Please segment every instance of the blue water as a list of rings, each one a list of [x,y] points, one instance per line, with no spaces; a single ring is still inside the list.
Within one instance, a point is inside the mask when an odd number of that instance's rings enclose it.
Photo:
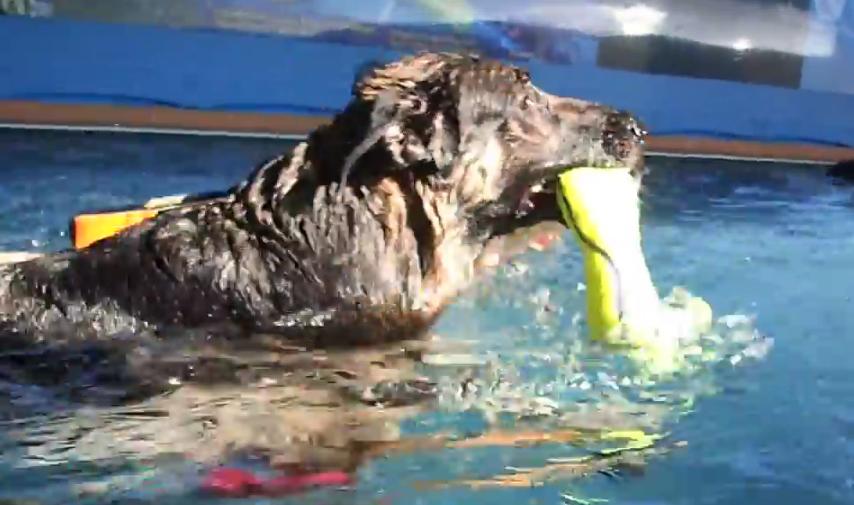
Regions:
[[[333,356],[367,379],[392,374],[425,376],[439,384],[440,403],[425,411],[351,405],[340,400],[324,403],[329,391],[286,383],[273,388],[193,391],[118,409],[83,409],[53,404],[46,392],[4,385],[0,398],[0,498],[49,503],[192,503],[215,500],[195,494],[200,477],[227,444],[263,443],[287,457],[314,460],[339,457],[297,440],[302,432],[342,439],[390,439],[442,432],[471,437],[496,427],[545,431],[572,426],[636,427],[670,433],[669,441],[685,441],[685,446],[647,460],[642,474],[559,478],[533,487],[472,489],[461,484],[425,489],[417,483],[446,479],[483,479],[519,468],[543,467],[550,458],[579,456],[585,449],[557,443],[530,448],[504,446],[415,452],[368,461],[358,469],[358,484],[350,489],[321,491],[287,499],[245,501],[249,503],[289,502],[391,504],[426,503],[568,503],[569,495],[627,504],[805,504],[854,503],[854,386],[851,382],[854,316],[850,290],[854,260],[854,189],[831,185],[816,167],[777,164],[653,159],[644,192],[644,245],[651,271],[662,294],[678,284],[709,301],[718,315],[750,316],[749,337],[718,360],[694,368],[692,373],[653,385],[634,383],[618,357],[591,347],[583,338],[583,296],[578,254],[571,236],[545,253],[530,252],[471,290],[450,309],[434,330],[440,341],[466,348],[455,352],[482,366],[402,365],[370,370],[362,356]],[[0,250],[52,250],[67,247],[66,222],[75,211],[129,204],[157,195],[219,189],[240,180],[251,166],[287,146],[280,141],[182,137],[0,132]],[[263,464],[235,457],[226,462],[263,471]],[[205,428],[211,414],[220,419],[216,429]],[[736,333],[723,328],[724,341]]]

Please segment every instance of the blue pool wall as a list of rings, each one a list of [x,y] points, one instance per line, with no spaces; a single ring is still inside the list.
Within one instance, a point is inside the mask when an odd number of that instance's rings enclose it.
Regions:
[[[129,105],[164,105],[183,109],[303,114],[330,114],[340,109],[348,99],[354,71],[367,61],[394,59],[404,53],[384,47],[323,42],[292,37],[213,29],[173,28],[163,26],[109,23],[50,18],[0,16],[0,30],[7,48],[0,62],[0,100]],[[531,60],[522,63],[541,87],[550,92],[603,102],[634,111],[656,135],[700,135],[708,137],[778,142],[803,141],[826,145],[854,147],[854,94],[749,84],[719,80],[649,74],[600,68],[594,64],[567,65]],[[841,79],[852,79],[854,50],[845,45],[833,56],[840,61],[821,63],[828,67],[812,76],[834,73]],[[819,63],[806,61],[804,68]]]

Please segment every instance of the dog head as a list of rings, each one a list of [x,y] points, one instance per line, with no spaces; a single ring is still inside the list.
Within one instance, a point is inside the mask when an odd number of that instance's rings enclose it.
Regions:
[[[353,99],[345,112],[337,117],[332,127],[314,133],[309,154],[326,183],[370,184],[370,180],[397,174],[414,179],[453,200],[457,214],[470,217],[470,231],[481,238],[509,233],[517,228],[560,218],[554,194],[558,174],[574,167],[630,167],[639,182],[643,172],[643,126],[629,114],[603,105],[547,94],[532,83],[529,74],[520,68],[472,56],[425,53],[363,71],[353,87]]]

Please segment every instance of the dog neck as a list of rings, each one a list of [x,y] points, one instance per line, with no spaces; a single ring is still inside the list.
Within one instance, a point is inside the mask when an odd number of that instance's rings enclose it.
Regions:
[[[476,275],[475,262],[484,246],[469,235],[470,226],[461,215],[458,194],[436,189],[427,184],[417,183],[415,189],[422,207],[416,211],[421,211],[429,224],[429,231],[433,244],[429,259],[423,271],[424,286],[416,299],[418,305],[431,310],[439,310],[450,302],[456,295],[473,281]]]

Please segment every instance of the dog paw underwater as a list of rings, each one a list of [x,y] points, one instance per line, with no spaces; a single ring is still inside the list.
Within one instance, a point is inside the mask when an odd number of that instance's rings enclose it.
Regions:
[[[404,342],[422,342],[460,296],[517,253],[512,237],[551,223],[577,235],[583,270],[577,279],[560,281],[568,292],[585,280],[591,341],[612,342],[615,328],[628,328],[636,358],[658,370],[673,366],[673,339],[660,338],[662,306],[684,314],[692,335],[709,329],[712,316],[702,302],[672,299],[661,305],[639,247],[638,192],[644,175],[643,126],[628,113],[603,105],[545,93],[520,68],[471,56],[425,53],[373,68],[357,80],[347,107],[292,150],[257,166],[244,181],[219,195],[180,204],[80,250],[62,251],[0,267],[0,376],[18,403],[32,400],[31,386],[62,398],[72,413],[65,423],[45,424],[41,441],[32,444],[33,426],[20,427],[18,439],[27,441],[24,462],[35,465],[56,458],[108,461],[125,456],[143,462],[171,453],[210,467],[248,453],[294,477],[269,482],[236,471],[214,474],[208,484],[259,493],[344,483],[366,462],[390,451],[414,447],[401,440],[401,423],[441,396],[441,381],[423,377]],[[94,416],[77,404],[100,402],[117,405]],[[563,334],[568,344],[589,338]],[[485,333],[482,345],[499,344]],[[430,437],[417,447],[433,447]]]

